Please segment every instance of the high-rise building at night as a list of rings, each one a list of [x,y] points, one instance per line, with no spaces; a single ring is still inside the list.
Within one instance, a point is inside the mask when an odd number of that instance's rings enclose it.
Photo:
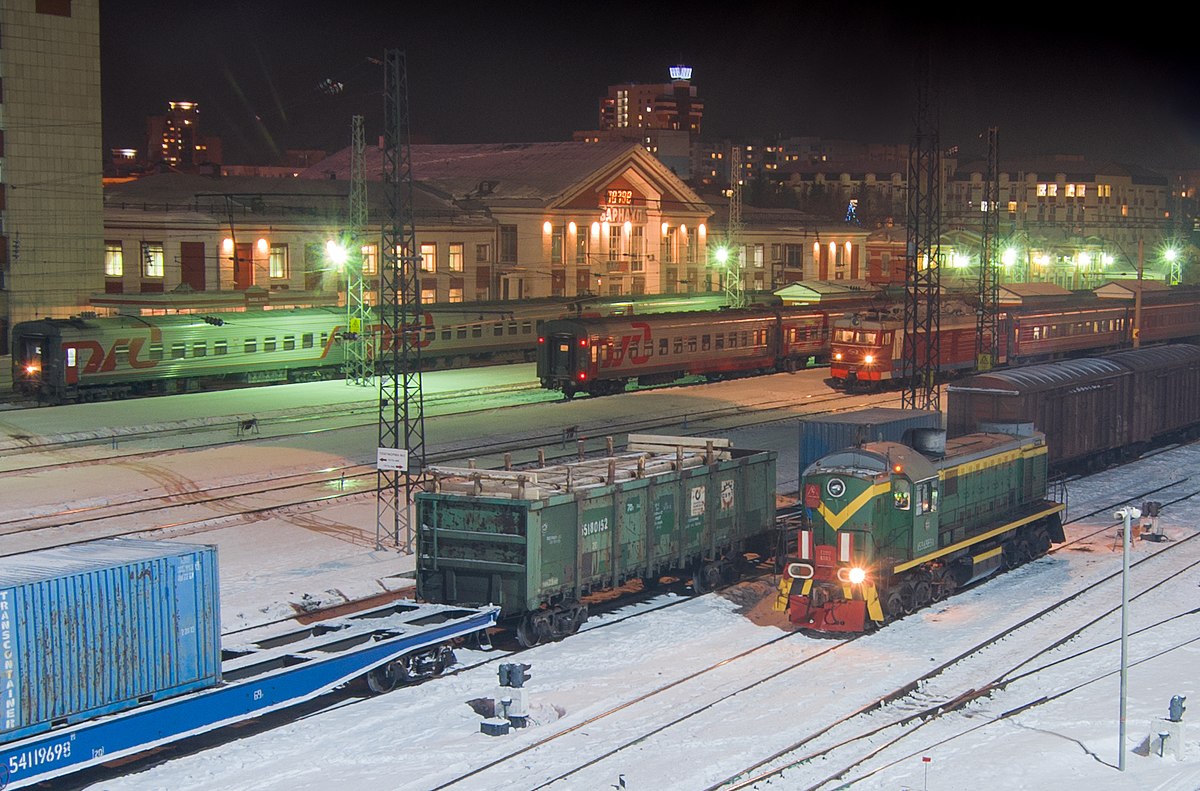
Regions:
[[[171,167],[187,170],[205,165],[222,164],[221,139],[202,134],[200,113],[198,103],[191,101],[169,101],[167,114],[160,116],[150,116],[147,125],[147,162],[152,165],[162,162]]]
[[[0,355],[8,355],[8,330],[14,323],[47,315],[73,315],[87,309],[90,294],[103,288],[103,273],[95,264],[104,259],[103,224],[99,0],[26,0],[0,3]]]

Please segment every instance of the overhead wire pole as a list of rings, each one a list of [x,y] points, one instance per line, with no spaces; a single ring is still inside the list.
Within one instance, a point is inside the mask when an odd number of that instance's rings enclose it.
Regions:
[[[742,263],[743,249],[741,241],[742,231],[742,196],[741,147],[736,145],[731,148],[730,170],[731,175],[728,225],[725,246],[726,253],[724,287],[729,308],[745,308],[746,302],[742,272]]]
[[[940,355],[940,269],[941,157],[935,101],[933,96],[932,49],[928,46],[918,62],[916,130],[910,148],[908,165],[905,330],[902,370],[903,375],[902,408],[940,411],[940,395],[937,381]]]
[[[996,127],[990,127],[986,132],[988,150],[981,205],[983,216],[978,282],[977,333],[976,337],[977,369],[981,371],[990,370],[997,362],[999,347],[999,284],[998,280],[999,202],[998,131]]]
[[[347,264],[346,331],[343,338],[343,370],[347,384],[365,386],[373,382],[372,360],[370,355],[372,337],[369,310],[364,298],[363,263],[362,251],[367,223],[367,205],[365,175],[365,156],[363,116],[355,114],[352,118],[352,129]]]
[[[388,215],[382,223],[379,304],[381,331],[379,362],[379,446],[377,524],[376,545],[381,548],[385,537],[395,546],[411,554],[413,534],[409,513],[414,493],[422,482],[425,466],[424,418],[420,366],[420,330],[421,304],[415,239],[407,83],[405,55],[391,48],[385,52],[383,177]]]

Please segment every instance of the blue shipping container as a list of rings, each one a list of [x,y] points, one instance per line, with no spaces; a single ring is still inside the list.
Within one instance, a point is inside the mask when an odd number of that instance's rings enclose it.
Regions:
[[[836,414],[801,419],[799,427],[799,469],[801,473],[812,463],[832,452],[855,446],[864,442],[890,441],[910,444],[912,429],[942,429],[942,414],[935,411],[876,407]]]
[[[220,619],[216,547],[161,541],[109,539],[0,558],[0,743],[22,738],[51,728],[217,684],[220,680]]]

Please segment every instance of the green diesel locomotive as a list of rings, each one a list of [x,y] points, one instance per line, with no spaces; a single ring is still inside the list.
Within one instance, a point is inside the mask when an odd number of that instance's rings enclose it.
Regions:
[[[888,622],[945,597],[959,587],[1040,556],[1064,539],[1061,518],[1065,505],[1049,495],[1046,440],[1042,433],[1019,437],[1002,434],[972,434],[945,441],[942,432],[918,431],[920,451],[896,442],[874,442],[828,454],[809,466],[802,476],[804,516],[797,543],[797,557],[789,559],[784,585],[791,622],[820,632],[859,632]]]

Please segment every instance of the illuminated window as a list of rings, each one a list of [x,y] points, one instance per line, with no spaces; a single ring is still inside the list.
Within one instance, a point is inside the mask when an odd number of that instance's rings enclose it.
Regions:
[[[123,252],[121,242],[105,242],[105,254],[104,271],[106,277],[123,277]]]
[[[448,254],[448,267],[450,271],[461,272],[464,270],[464,243],[450,243]]]
[[[1011,214],[1015,214],[1017,210],[1017,201],[1013,200],[1008,201],[1008,212]]]
[[[436,271],[436,244],[432,243],[421,243],[420,247],[421,265],[421,271],[432,272]]]
[[[430,304],[436,302],[436,289],[423,289],[421,291],[421,303]]]
[[[563,257],[565,230],[563,226],[555,226],[552,230],[550,238],[550,260],[552,264],[559,265],[563,264]]]
[[[1065,184],[1065,197],[1075,197],[1075,189],[1076,185],[1072,183]]]
[[[1052,197],[1056,197],[1058,190],[1057,191],[1058,186],[1055,182],[1054,184],[1047,184],[1048,191],[1048,195]]]
[[[370,244],[361,246],[362,266],[362,271],[364,275],[374,275],[378,274],[378,246],[374,244]]]
[[[1048,185],[1044,183],[1038,183],[1036,189],[1036,195],[1039,197],[1046,197],[1048,190]]]
[[[269,250],[269,277],[277,279],[281,279],[289,277],[289,270],[288,249],[286,244],[271,244]]]
[[[463,288],[460,287],[456,288],[453,287],[449,289],[448,297],[448,301],[452,303],[460,303],[464,301]]]
[[[1081,199],[1086,197],[1086,184],[1077,184],[1076,187],[1076,197]]]
[[[162,278],[164,274],[164,248],[162,242],[143,242],[141,246],[143,267],[143,276],[153,278]]]

